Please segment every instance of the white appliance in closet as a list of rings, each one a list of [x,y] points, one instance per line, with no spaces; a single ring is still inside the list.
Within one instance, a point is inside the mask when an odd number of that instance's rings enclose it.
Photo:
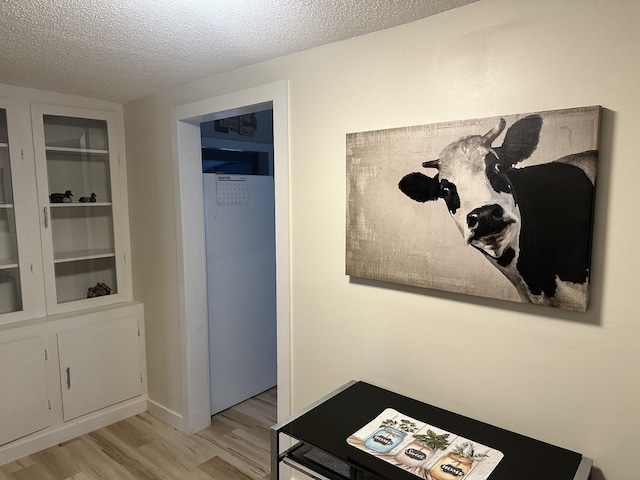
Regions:
[[[276,385],[276,342],[274,185],[272,176],[211,174],[205,173],[203,178],[205,214],[206,251],[209,324],[211,414],[217,413]]]

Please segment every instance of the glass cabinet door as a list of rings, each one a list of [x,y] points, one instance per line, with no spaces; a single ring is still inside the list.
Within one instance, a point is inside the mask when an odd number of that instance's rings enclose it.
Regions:
[[[0,107],[0,315],[22,310],[22,297],[20,285],[20,272],[18,258],[18,245],[17,240],[11,169],[11,157],[9,149],[9,142],[6,110]]]
[[[11,128],[6,109],[0,101],[0,316],[4,324],[5,315],[23,311],[23,294],[21,268],[19,253],[18,233],[17,229],[21,219],[17,217],[20,205],[16,205],[16,201],[14,197],[14,177],[11,163],[16,161],[17,146],[12,143],[17,136],[11,134]]]
[[[71,308],[52,308],[82,301],[85,308],[87,303],[102,304],[117,301],[120,286],[118,246],[117,215],[118,202],[114,193],[113,181],[117,178],[112,170],[117,167],[117,145],[111,138],[116,132],[108,115],[103,118],[64,115],[59,112],[51,113],[43,109],[37,117],[39,123],[37,133],[34,125],[39,188],[40,197],[43,204],[43,252],[46,244],[45,265],[47,304],[50,311],[63,311]]]

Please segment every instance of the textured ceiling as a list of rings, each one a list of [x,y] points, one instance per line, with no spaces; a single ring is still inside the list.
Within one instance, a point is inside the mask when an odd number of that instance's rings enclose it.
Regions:
[[[470,0],[0,0],[0,83],[36,88],[99,98],[122,103],[160,91],[166,88],[291,53],[406,23],[477,1]]]

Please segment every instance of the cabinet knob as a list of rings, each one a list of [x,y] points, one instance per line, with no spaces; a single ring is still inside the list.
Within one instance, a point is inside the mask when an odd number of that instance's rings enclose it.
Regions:
[[[67,377],[66,381],[67,385],[67,389],[70,389],[71,385],[70,367],[67,367],[66,370],[66,377]]]
[[[47,228],[48,228],[48,208],[46,205],[44,208],[44,227]]]

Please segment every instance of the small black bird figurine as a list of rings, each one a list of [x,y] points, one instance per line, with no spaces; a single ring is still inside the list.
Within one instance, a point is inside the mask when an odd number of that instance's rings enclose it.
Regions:
[[[50,202],[53,203],[71,203],[72,199],[70,198],[73,196],[71,191],[67,189],[65,193],[54,193],[50,194]]]
[[[80,197],[79,201],[85,203],[89,203],[87,202],[94,203],[95,203],[97,198],[95,193],[92,193],[90,197]]]

